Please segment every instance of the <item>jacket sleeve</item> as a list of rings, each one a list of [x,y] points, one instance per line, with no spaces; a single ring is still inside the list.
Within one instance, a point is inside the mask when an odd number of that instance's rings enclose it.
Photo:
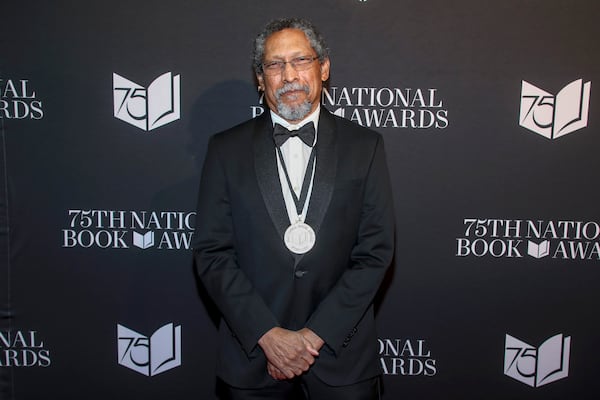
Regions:
[[[391,189],[382,138],[378,134],[378,139],[373,151],[370,165],[366,178],[361,213],[356,242],[351,252],[350,264],[329,293],[312,314],[306,326],[319,335],[336,354],[349,342],[366,311],[371,305],[385,275],[387,267],[391,264],[395,247],[394,230],[395,221]]]
[[[234,246],[234,233],[230,200],[228,192],[228,180],[217,136],[210,139],[202,172],[199,193],[193,246],[194,250],[195,270],[200,281],[219,309],[225,321],[238,340],[249,357],[257,354],[257,341],[265,332],[279,324],[276,318],[255,289],[243,270],[239,267]]]

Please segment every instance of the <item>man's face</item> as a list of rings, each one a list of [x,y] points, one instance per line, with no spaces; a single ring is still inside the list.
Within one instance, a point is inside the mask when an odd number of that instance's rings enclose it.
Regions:
[[[329,78],[329,70],[330,64],[327,58],[321,64],[318,59],[313,62],[307,70],[296,71],[289,62],[285,64],[283,71],[274,75],[256,74],[260,86],[264,92],[267,105],[274,112],[290,122],[297,122],[305,117],[317,108],[321,99],[322,83]],[[264,58],[263,62],[280,61],[289,61],[297,57],[306,56],[315,58],[316,54],[302,30],[294,29],[284,29],[273,34],[266,40]]]

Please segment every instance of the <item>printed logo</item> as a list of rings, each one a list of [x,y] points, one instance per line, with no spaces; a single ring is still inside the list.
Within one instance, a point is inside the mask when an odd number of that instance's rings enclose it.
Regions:
[[[398,128],[421,129],[429,128],[440,129],[447,128],[449,123],[448,116],[448,111],[444,106],[443,102],[439,95],[438,90],[434,88],[422,89],[387,87],[378,88],[372,87],[363,87],[345,88],[332,87],[323,90],[322,99],[322,104],[330,109],[336,115],[346,118],[363,126],[374,128]]]
[[[38,120],[43,118],[44,114],[41,100],[37,99],[36,92],[32,90],[28,80],[22,79],[18,80],[6,79],[8,80],[0,79],[0,119],[31,119]]]
[[[434,88],[422,89],[384,87],[380,88],[370,87],[333,87],[329,88],[323,88],[321,104],[336,115],[350,120],[360,125],[372,128],[439,129],[445,129],[449,126],[448,111],[439,95],[438,90]],[[251,106],[251,118],[261,115],[265,110],[263,105],[264,95],[260,96],[258,105]]]
[[[556,335],[548,339],[537,348],[507,334],[505,338],[505,350],[504,373],[508,376],[532,387],[538,387],[567,377],[568,375],[571,337],[565,337],[561,334]]]
[[[90,210],[70,209],[67,216],[68,222],[68,227],[62,230],[62,248],[75,248],[128,249],[134,247],[142,249],[175,250],[190,250],[195,223],[195,212],[170,211],[135,211],[113,210]]]
[[[133,242],[134,246],[135,246],[142,249],[147,249],[154,246],[154,232],[152,231],[146,232],[145,234],[141,234],[137,232],[133,231]]]
[[[587,126],[591,86],[591,82],[583,83],[582,78],[568,84],[555,96],[525,81],[522,80],[520,118],[520,126],[550,139],[555,139],[583,128]]]
[[[527,254],[535,258],[542,258],[548,256],[550,253],[550,243],[547,239],[538,244],[532,241],[528,241]]]
[[[386,338],[384,339],[378,339],[380,362],[385,375],[418,376],[434,376],[437,372],[436,361],[432,356],[430,350],[426,349],[425,340],[391,339]]]
[[[50,351],[45,348],[43,341],[39,339],[37,331],[0,331],[0,367],[47,367],[51,365]]]
[[[173,76],[171,72],[167,72],[157,78],[149,85],[147,89],[113,72],[114,117],[146,131],[152,130],[180,119],[180,75]]]
[[[118,352],[118,364],[133,370],[141,374],[148,376],[153,376],[177,367],[181,365],[181,326],[174,326],[172,322],[158,329],[149,337],[136,332],[117,323]]]
[[[572,221],[566,220],[554,221],[532,220],[521,220],[490,218],[465,218],[463,222],[464,230],[463,236],[457,239],[456,257],[483,257],[490,256],[496,258],[521,258],[528,256],[538,259],[547,257],[564,260],[600,260],[600,224],[592,221]]]

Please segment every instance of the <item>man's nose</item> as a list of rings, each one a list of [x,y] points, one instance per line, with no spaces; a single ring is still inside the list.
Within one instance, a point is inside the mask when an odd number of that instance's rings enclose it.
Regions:
[[[297,79],[298,75],[298,73],[294,67],[292,66],[291,62],[288,62],[284,64],[282,73],[284,81],[289,82],[291,82]]]

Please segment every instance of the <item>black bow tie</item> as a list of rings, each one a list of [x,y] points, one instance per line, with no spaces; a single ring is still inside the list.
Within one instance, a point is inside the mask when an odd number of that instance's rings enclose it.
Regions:
[[[273,134],[273,138],[275,143],[278,148],[284,143],[291,137],[298,137],[308,146],[312,147],[315,139],[315,130],[313,122],[309,122],[301,127],[299,130],[290,131],[284,127],[279,124],[275,124]]]

